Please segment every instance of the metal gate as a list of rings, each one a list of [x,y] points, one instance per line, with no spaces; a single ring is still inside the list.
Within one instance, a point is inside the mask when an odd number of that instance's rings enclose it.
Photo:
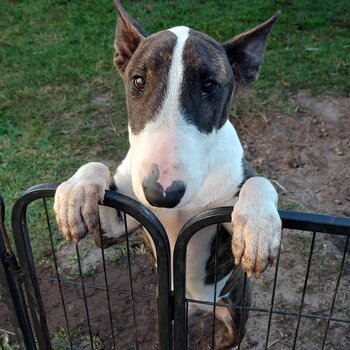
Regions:
[[[19,265],[7,241],[0,235],[1,262],[0,269],[0,286],[14,327],[10,330],[0,329],[0,349],[11,349],[1,341],[1,333],[16,337],[13,349],[123,349],[129,348],[144,349],[216,349],[215,332],[218,327],[216,318],[212,317],[222,305],[212,302],[190,299],[186,294],[186,274],[187,246],[191,239],[205,227],[214,225],[218,227],[217,238],[220,225],[231,220],[232,208],[227,207],[210,210],[195,217],[186,224],[179,235],[174,254],[174,296],[170,289],[170,250],[167,235],[159,221],[152,213],[136,201],[115,192],[106,192],[104,205],[123,212],[125,223],[127,215],[136,219],[150,233],[157,251],[157,270],[152,293],[135,278],[132,261],[134,257],[129,236],[125,234],[125,253],[123,258],[127,279],[127,288],[115,286],[110,278],[114,271],[109,268],[105,250],[101,247],[101,269],[97,272],[102,279],[91,282],[82,264],[84,252],[80,245],[70,252],[77,266],[77,274],[74,279],[67,278],[60,268],[60,249],[55,246],[56,232],[55,223],[52,217],[52,199],[58,184],[46,184],[32,187],[16,202],[12,211],[12,226]],[[346,349],[350,343],[350,282],[349,255],[350,219],[290,212],[280,212],[283,223],[282,247],[274,268],[269,270],[259,283],[263,286],[257,284],[255,290],[262,293],[251,305],[246,305],[243,298],[241,305],[228,305],[232,309],[249,310],[251,323],[243,342],[238,344],[238,349]],[[31,245],[30,229],[36,230],[35,222],[45,222],[38,230],[50,242],[50,276],[38,270]],[[187,337],[191,328],[188,311],[192,304],[205,304],[212,309],[212,314],[195,316],[196,327],[203,323],[205,336],[198,340]],[[313,269],[326,269],[332,267],[329,275],[321,271],[319,284],[329,293],[320,304],[320,310],[310,309],[310,287],[319,282],[313,276]],[[55,290],[58,296],[54,302],[60,306],[63,339],[53,334],[48,318],[55,318],[51,310],[58,314],[58,308],[47,308],[54,297],[46,294]],[[140,305],[147,308],[141,319],[142,323],[157,323],[159,335],[152,346],[143,339],[149,336],[140,334]],[[119,315],[115,305],[121,297],[128,305],[128,313],[132,321],[122,333],[123,320],[116,325],[116,318],[125,316]],[[110,334],[104,344],[99,343],[97,337],[100,331],[95,323],[95,313],[104,308],[107,321],[102,332]],[[292,281],[298,289],[296,301],[292,298],[288,299],[289,305],[281,304],[281,291],[286,294],[285,281]],[[74,311],[82,320],[80,328],[84,333],[84,342],[75,343],[76,330],[72,324],[72,315]],[[78,309],[72,309],[71,300],[66,297],[66,292],[69,288],[74,290],[77,299],[82,299]],[[334,256],[328,250],[328,243],[336,237],[339,248]],[[26,212],[34,204],[40,206],[39,213],[32,220]],[[283,266],[293,256],[301,259],[296,272],[294,265]],[[127,330],[131,335],[131,345],[127,348],[121,340]],[[4,221],[4,206],[1,200],[1,232],[5,234]],[[95,296],[103,294],[104,305],[93,305]],[[155,305],[152,311],[158,313],[158,320],[147,314],[149,304]],[[298,241],[298,250],[288,252],[288,243]],[[56,287],[41,291],[42,284]],[[333,345],[334,334],[338,345]],[[313,291],[314,295],[320,296],[319,291]],[[254,337],[254,333],[259,337],[258,342]],[[245,276],[243,290],[247,281]],[[299,271],[302,264],[304,271]],[[294,272],[297,278],[294,282]]]
[[[288,229],[290,237],[295,237],[297,232],[302,232],[304,237],[309,238],[305,243],[305,272],[299,293],[300,297],[294,310],[285,310],[276,306],[276,293],[279,283],[279,273],[281,261],[281,248],[273,271],[264,272],[270,274],[270,289],[266,307],[253,303],[247,306],[244,299],[248,279],[244,276],[243,295],[242,302],[238,305],[229,305],[230,309],[249,310],[251,319],[254,314],[266,315],[262,333],[263,339],[259,333],[259,340],[256,346],[239,341],[237,349],[292,349],[350,349],[350,307],[349,258],[347,266],[348,283],[342,288],[346,290],[344,305],[347,309],[342,318],[334,315],[336,301],[349,247],[350,227],[350,219],[303,213],[280,211],[280,215],[283,222],[282,245]],[[191,305],[199,304],[209,305],[212,309],[212,315],[223,305],[215,302],[216,298],[216,281],[213,301],[194,300],[186,296],[186,263],[187,257],[186,250],[190,241],[196,234],[200,234],[200,230],[211,225],[217,225],[216,240],[221,233],[220,224],[231,222],[232,206],[210,210],[196,216],[187,223],[181,231],[175,247],[174,258],[174,280],[175,298],[174,302],[175,328],[175,349],[189,349],[188,331],[188,311]],[[305,312],[305,301],[312,263],[316,245],[317,239],[322,240],[321,234],[345,237],[342,241],[343,248],[337,260],[337,270],[333,276],[333,288],[327,296],[329,304],[328,309],[315,312]],[[271,341],[271,330],[273,315],[295,319],[293,327],[287,326],[289,335],[284,344],[280,344],[275,339]],[[316,337],[311,342],[300,335],[300,331],[303,320],[310,320],[319,322],[320,334]],[[342,339],[335,339],[336,347],[332,344],[327,344],[329,330],[332,323],[342,325],[344,329]],[[211,316],[211,333],[207,340],[207,345],[201,344],[199,348],[205,348],[215,349],[215,331],[217,319]],[[247,335],[255,333],[257,329],[251,326],[247,331]],[[240,322],[239,327],[239,335],[243,329]],[[216,269],[217,248],[214,263]]]
[[[14,316],[27,315],[28,308],[30,316],[16,321],[16,333],[21,349],[46,349],[59,348],[84,349],[89,348],[93,349],[102,348],[97,344],[92,330],[93,324],[93,316],[89,309],[92,300],[87,291],[105,292],[106,311],[109,321],[110,333],[109,348],[117,349],[118,337],[114,328],[112,297],[126,295],[130,298],[133,321],[133,326],[130,330],[134,337],[132,346],[138,349],[142,348],[138,343],[137,327],[136,323],[137,315],[136,305],[137,299],[150,300],[157,304],[159,339],[160,349],[170,349],[172,345],[172,318],[171,313],[172,297],[170,289],[170,252],[169,243],[163,227],[155,216],[146,208],[134,200],[120,194],[108,191],[105,196],[104,205],[120,211],[124,217],[127,226],[126,214],[131,216],[146,228],[152,238],[157,254],[157,291],[152,294],[142,291],[136,291],[132,274],[129,236],[125,235],[128,272],[128,283],[127,288],[120,288],[109,285],[106,262],[105,249],[101,246],[101,256],[103,268],[103,283],[93,284],[88,282],[83,271],[81,249],[76,245],[75,254],[78,270],[77,280],[70,280],[64,277],[59,269],[58,252],[54,245],[53,220],[49,210],[53,207],[46,202],[53,197],[58,184],[45,184],[29,188],[15,204],[12,211],[12,225],[16,249],[20,267],[11,281],[18,287],[18,297],[9,284],[1,279],[1,284],[7,296],[6,303],[12,300],[17,312],[10,311]],[[27,212],[30,205],[38,201],[42,206],[43,218],[46,222],[46,237],[50,240],[52,259],[52,275],[48,276],[37,271],[29,234]],[[46,282],[57,285],[57,290],[60,295],[60,302],[64,318],[64,326],[66,333],[65,342],[56,342],[49,330],[47,319],[48,315],[43,304],[43,295],[40,290],[39,282]],[[87,334],[87,338],[82,346],[74,344],[74,335],[69,320],[69,313],[68,302],[64,296],[64,289],[71,286],[80,290],[80,296],[83,300],[80,312],[84,315],[84,328]],[[1,246],[5,265],[9,259]],[[23,296],[23,292],[25,296],[19,306],[16,299]],[[11,270],[5,266],[7,274],[11,274]],[[126,225],[125,232],[129,231]]]

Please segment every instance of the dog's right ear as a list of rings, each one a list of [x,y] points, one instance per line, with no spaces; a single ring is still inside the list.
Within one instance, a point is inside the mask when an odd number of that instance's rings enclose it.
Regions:
[[[141,26],[132,18],[128,14],[124,9],[121,4],[119,0],[116,0],[115,3],[116,9],[118,13],[118,22],[116,28],[116,36],[114,44],[115,48],[114,64],[118,70],[121,75],[123,76],[128,63],[139,45],[142,39],[148,36],[147,35]]]

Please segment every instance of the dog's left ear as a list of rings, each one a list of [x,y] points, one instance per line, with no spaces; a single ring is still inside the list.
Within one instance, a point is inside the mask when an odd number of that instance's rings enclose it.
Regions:
[[[115,6],[118,13],[118,21],[116,29],[116,38],[114,43],[115,51],[114,64],[122,76],[132,56],[136,50],[140,43],[147,35],[143,29],[124,9],[121,4],[119,0],[115,0]]]
[[[235,37],[231,40],[223,44],[223,46],[227,54],[228,58],[233,70],[235,80],[241,83],[249,83],[258,79],[260,71],[260,67],[263,61],[267,38],[275,22],[281,13],[279,10],[270,19],[260,25],[249,31],[241,34]]]

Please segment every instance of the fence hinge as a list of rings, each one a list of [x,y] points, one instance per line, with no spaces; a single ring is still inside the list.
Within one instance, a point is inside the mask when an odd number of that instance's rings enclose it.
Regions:
[[[22,270],[19,264],[18,263],[15,255],[6,251],[4,251],[1,255],[1,260],[4,266],[10,274],[17,282],[22,283],[23,281],[23,277]]]
[[[23,278],[22,269],[18,263],[15,255],[11,253],[5,253],[5,258],[10,272],[15,279],[20,283],[24,282],[23,281]]]

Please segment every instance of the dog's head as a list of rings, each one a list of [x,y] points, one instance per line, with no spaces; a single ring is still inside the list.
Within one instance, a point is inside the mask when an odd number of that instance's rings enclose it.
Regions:
[[[129,126],[130,156],[133,190],[140,201],[158,207],[183,207],[193,199],[203,184],[210,168],[211,158],[219,156],[211,153],[212,146],[218,142],[220,132],[228,121],[235,89],[237,84],[251,82],[257,79],[264,54],[267,37],[279,14],[277,13],[265,23],[222,44],[204,34],[186,27],[177,27],[148,36],[139,24],[129,16],[117,0],[116,5],[119,17],[116,30],[115,53],[114,62],[125,83]]]

